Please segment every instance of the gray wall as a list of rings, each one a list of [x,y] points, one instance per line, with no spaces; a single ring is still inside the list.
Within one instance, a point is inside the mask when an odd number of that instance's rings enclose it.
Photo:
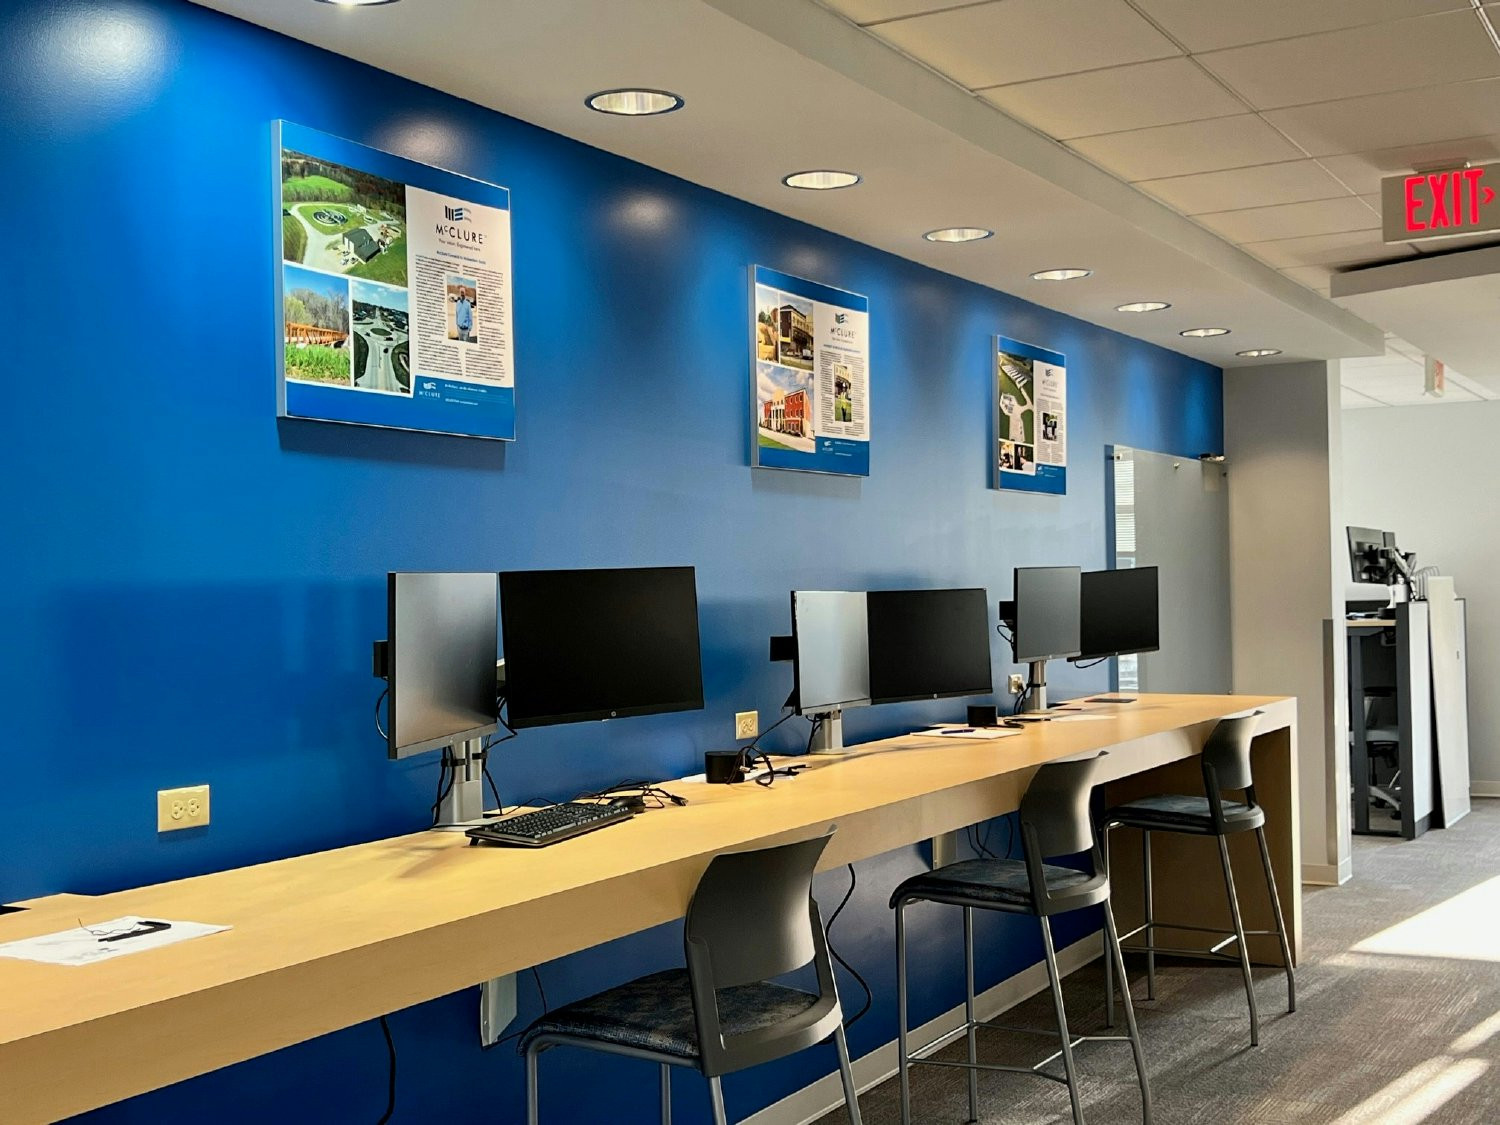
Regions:
[[[1467,600],[1468,632],[1471,791],[1477,795],[1500,796],[1500,695],[1491,688],[1500,681],[1500,498],[1500,401],[1346,411],[1343,416],[1344,446],[1342,459],[1347,523],[1394,530],[1403,549],[1417,551],[1419,565],[1433,564],[1454,577],[1457,595]]]
[[[1233,679],[1235,692],[1294,695],[1298,698],[1298,770],[1303,878],[1316,883],[1342,882],[1350,875],[1347,728],[1347,705],[1343,689],[1346,661],[1342,622],[1345,562],[1341,500],[1338,363],[1311,362],[1238,369],[1225,372],[1225,429],[1229,492],[1231,617],[1233,641]]]

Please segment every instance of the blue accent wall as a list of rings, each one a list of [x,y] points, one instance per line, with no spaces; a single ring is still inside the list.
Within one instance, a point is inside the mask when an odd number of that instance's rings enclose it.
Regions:
[[[369,642],[383,634],[387,570],[687,564],[698,567],[707,706],[704,712],[527,731],[500,752],[494,770],[507,798],[559,797],[627,775],[682,776],[725,741],[734,711],[755,706],[768,724],[789,690],[790,667],[765,662],[766,636],[788,630],[788,589],[980,584],[1008,597],[1012,566],[1105,563],[1104,445],[1111,442],[1187,455],[1222,447],[1220,370],[803,225],[414,84],[176,0],[17,0],[0,13],[0,154],[7,194],[3,511],[7,526],[0,654],[0,902],[61,891],[103,892],[420,829],[437,779],[432,757],[391,764],[373,727]],[[275,419],[270,121],[283,118],[508,186],[515,202],[515,315],[519,442],[509,445]],[[748,267],[757,262],[868,295],[872,317],[874,453],[866,481],[748,469]],[[378,1028],[365,1024],[93,1114],[89,1122],[151,1122],[208,1111],[219,1122],[374,1122],[384,1105],[385,1052]],[[1071,459],[1067,497],[1000,494],[987,488],[993,334],[1061,350],[1069,359]],[[522,1066],[511,1050],[480,1052],[473,990],[396,1013],[401,1120],[519,1117]],[[875,1009],[851,1034],[856,1056],[894,1037],[890,889],[925,858],[913,847],[867,861],[833,939],[876,988]],[[543,1062],[546,1121],[649,1123],[655,1076],[640,1065],[557,1051]],[[539,968],[552,1003],[680,961],[680,929],[671,925]],[[914,1018],[927,1019],[961,998],[958,919],[930,906],[914,912]],[[742,1117],[831,1069],[831,1052],[818,1051],[726,1082],[732,1117]],[[1040,957],[1034,925],[984,919],[980,983],[992,984]],[[161,838],[154,830],[154,790],[205,781],[214,787],[213,826]],[[863,709],[846,719],[851,741],[882,736],[958,713],[946,703]],[[690,1078],[677,1083],[681,1121],[708,1120],[703,1090]],[[1102,689],[1106,673],[1056,669],[1057,691]],[[826,917],[848,884],[839,870],[817,883]],[[770,739],[787,748],[806,735],[799,719]],[[530,981],[521,980],[523,1018],[539,1010]],[[996,679],[1011,669],[996,637]]]

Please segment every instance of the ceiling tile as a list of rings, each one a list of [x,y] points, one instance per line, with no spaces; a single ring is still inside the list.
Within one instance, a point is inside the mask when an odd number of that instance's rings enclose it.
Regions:
[[[1240,243],[1366,230],[1379,225],[1379,214],[1357,197],[1345,196],[1340,198],[1275,206],[1250,208],[1197,215],[1196,220],[1234,243]]]
[[[1416,90],[1359,97],[1267,112],[1265,118],[1314,157],[1362,152],[1405,145],[1431,144],[1450,138],[1490,135],[1500,117],[1500,79],[1484,79]]]
[[[912,16],[955,6],[956,0],[819,0],[822,4],[861,24]]]
[[[1500,161],[1500,133],[1425,144],[1409,145],[1360,153],[1322,157],[1318,162],[1330,173],[1358,194],[1379,194],[1381,179],[1410,172],[1416,164],[1431,164],[1450,159],[1455,166],[1465,160],[1475,163]]]
[[[1328,268],[1320,266],[1292,267],[1280,271],[1291,279],[1325,296],[1329,296],[1330,280],[1333,272]]]
[[[1178,57],[1034,81],[983,91],[983,96],[998,107],[1060,140],[1245,113],[1246,106],[1187,58]]]
[[[1205,51],[1257,42],[1305,35],[1435,12],[1469,9],[1468,0],[1136,0],[1136,4],[1191,51]]]
[[[1348,387],[1341,387],[1341,408],[1346,410],[1353,409],[1362,409],[1379,408],[1386,405]]]
[[[1413,251],[1403,244],[1388,246],[1382,243],[1379,229],[1245,243],[1241,247],[1277,269],[1315,265],[1338,266],[1386,261],[1413,256]]]
[[[1122,0],[999,0],[874,26],[874,33],[969,88],[987,87],[1182,54],[1172,42]]]
[[[1270,206],[1346,196],[1350,193],[1314,160],[1300,160],[1146,181],[1136,185],[1182,213],[1190,215],[1249,207]]]
[[[1199,122],[1192,122],[1110,134],[1068,142],[1071,148],[1130,182],[1291,160],[1305,155],[1256,115],[1247,114]]]
[[[1471,10],[1427,16],[1213,52],[1197,58],[1258,109],[1269,109],[1500,76],[1500,56]]]

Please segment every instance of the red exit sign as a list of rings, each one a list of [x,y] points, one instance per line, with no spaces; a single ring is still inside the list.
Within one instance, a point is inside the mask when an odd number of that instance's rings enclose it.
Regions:
[[[1388,177],[1382,181],[1382,211],[1384,239],[1387,243],[1442,238],[1500,230],[1500,205],[1497,201],[1497,190],[1500,186],[1500,163]]]

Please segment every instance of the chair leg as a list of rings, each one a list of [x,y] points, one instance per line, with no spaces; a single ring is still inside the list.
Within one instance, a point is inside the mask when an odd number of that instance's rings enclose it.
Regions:
[[[1231,916],[1239,950],[1240,960],[1250,1014],[1251,1028],[1251,1046],[1258,1046],[1259,1028],[1258,1013],[1245,933],[1233,877],[1226,836],[1218,836],[1218,841],[1227,895],[1229,901]]]
[[[1073,1118],[1075,1125],[1085,1125],[1072,1050],[1071,1035],[1068,1028],[1059,973],[1049,919],[1042,915],[1039,919],[1043,938],[1045,955],[1053,999]]]
[[[1142,830],[1144,915],[1147,957],[1147,998],[1153,1002],[1156,998],[1154,904],[1151,835],[1149,830]]]
[[[660,1064],[660,1103],[661,1125],[671,1125],[672,1116],[671,1095],[671,1068],[669,1064]]]
[[[843,1085],[846,1107],[850,1120],[850,1125],[863,1125],[847,1042],[844,1028],[841,1024],[834,1032],[834,1039],[838,1054],[841,1079]]]
[[[1107,947],[1106,964],[1113,963],[1118,970],[1122,986],[1121,991],[1127,1030],[1138,1075],[1142,1099],[1142,1125],[1152,1125],[1152,1103],[1143,1050],[1131,1000],[1120,944],[1109,901],[1105,901],[1105,938]]]
[[[1104,946],[1103,954],[1106,1001],[1106,1027],[1113,1028],[1115,1024],[1115,995],[1114,984],[1115,966],[1107,930],[1103,934]],[[1100,835],[1101,856],[1106,877],[1110,875],[1110,862],[1109,849],[1110,827],[1107,823],[1101,830]],[[1111,911],[1110,901],[1106,900],[1103,907],[1107,915]],[[1128,978],[1122,975],[1123,986],[1128,990]]]
[[[534,1046],[528,1048],[525,1057],[526,1086],[527,1094],[527,1125],[539,1125],[538,1079],[537,1053]]]
[[[908,1043],[908,1005],[906,967],[906,947],[904,921],[905,901],[897,905],[896,916],[897,990],[898,1014],[898,1064],[901,1125],[912,1125],[911,1112]]]
[[[714,1125],[728,1125],[724,1103],[720,1078],[716,1076],[708,1079]]]
[[[1257,837],[1272,907],[1277,933],[1280,943],[1287,978],[1288,996],[1288,1012],[1296,1012],[1295,973],[1281,905],[1277,891],[1268,845],[1263,827],[1256,829]]]
[[[974,1065],[978,1063],[977,1050],[977,1034],[975,1004],[975,982],[973,908],[965,906],[963,910],[964,914],[965,969],[966,987],[965,1010],[968,1060],[970,1067],[967,1072],[969,1108],[969,1123],[978,1123],[978,1072]]]

